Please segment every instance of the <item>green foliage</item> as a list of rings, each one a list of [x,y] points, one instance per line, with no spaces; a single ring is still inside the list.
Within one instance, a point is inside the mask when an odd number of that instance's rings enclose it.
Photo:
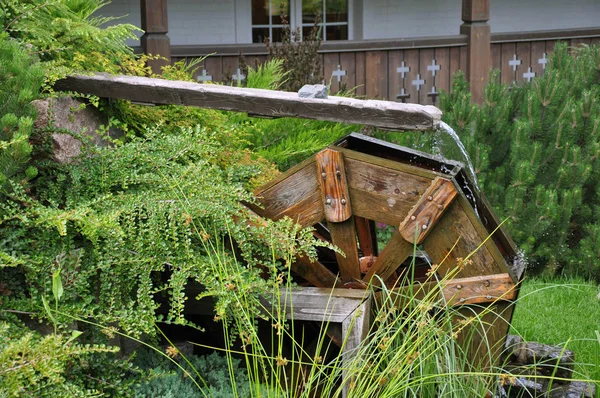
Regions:
[[[241,360],[228,357],[214,353],[204,356],[191,355],[187,357],[190,363],[180,362],[191,375],[200,374],[197,383],[203,388],[200,392],[190,378],[170,361],[152,351],[142,350],[137,354],[136,363],[140,366],[156,376],[136,387],[134,391],[134,397],[139,398],[154,397],[177,398],[189,398],[201,396],[207,396],[213,398],[228,398],[234,396],[234,387],[238,397],[250,397],[250,385],[246,369],[241,366]],[[233,373],[233,381],[229,375]]]
[[[508,217],[508,227],[517,244],[523,249],[533,265],[552,273],[562,271],[600,280],[600,239],[600,208],[597,204],[600,199],[600,165],[598,158],[600,151],[600,50],[596,47],[585,47],[570,49],[559,43],[544,74],[528,85],[507,87],[499,82],[497,71],[491,75],[491,81],[485,90],[483,106],[471,105],[466,83],[462,77],[455,80],[452,93],[441,97],[441,105],[446,121],[455,128],[470,153],[483,190],[501,218]]]
[[[4,0],[0,7],[0,22],[2,29],[21,42],[31,46],[53,75],[66,73],[74,63],[84,70],[92,71],[104,70],[101,65],[107,65],[106,59],[118,66],[123,55],[132,55],[132,50],[125,43],[126,39],[135,38],[134,32],[140,29],[128,24],[120,24],[105,26],[112,18],[93,16],[96,12],[109,2],[100,0]],[[100,57],[89,56],[94,53],[103,55]]]
[[[118,397],[130,395],[129,390],[138,380],[135,370],[130,363],[113,357],[117,349],[99,345],[80,344],[76,340],[78,334],[74,333],[70,336],[59,334],[50,334],[42,336],[32,331],[23,331],[24,326],[14,319],[9,322],[0,319],[0,397],[84,397],[108,395]]]
[[[13,191],[11,184],[26,186],[27,182],[36,176],[37,170],[29,164],[32,148],[29,141],[33,128],[33,119],[36,113],[28,103],[37,98],[42,83],[43,73],[39,64],[35,62],[31,54],[15,41],[9,40],[5,33],[0,33],[0,201],[6,200],[7,196]]]

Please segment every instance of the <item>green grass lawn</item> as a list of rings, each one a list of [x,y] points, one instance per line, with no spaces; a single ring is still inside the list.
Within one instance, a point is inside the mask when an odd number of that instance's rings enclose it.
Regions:
[[[547,344],[558,345],[567,344],[566,348],[574,351],[577,364],[576,370],[586,377],[600,382],[600,339],[597,335],[600,331],[600,289],[597,284],[576,279],[557,279],[550,281],[532,279],[524,282],[522,286],[513,319],[511,334],[519,334],[527,341],[535,341]]]

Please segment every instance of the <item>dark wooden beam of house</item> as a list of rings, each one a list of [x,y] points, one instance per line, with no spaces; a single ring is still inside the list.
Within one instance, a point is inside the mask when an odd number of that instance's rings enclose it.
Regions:
[[[489,0],[463,0],[462,5],[462,17],[463,23],[460,28],[460,34],[467,35],[468,39],[467,62],[466,75],[470,85],[472,97],[476,102],[481,103],[483,96],[484,88],[487,83],[489,73],[491,66],[491,38],[490,25],[488,25],[490,4]]]
[[[141,25],[144,33],[141,39],[141,43],[144,53],[152,55],[157,55],[161,57],[160,59],[152,60],[148,62],[154,73],[161,74],[161,67],[169,64],[171,59],[171,49],[170,40],[167,35],[168,27],[167,0],[140,0],[141,10]]]
[[[75,75],[67,77],[57,82],[54,88],[58,91],[72,91],[107,98],[120,98],[144,103],[181,105],[240,112],[271,117],[294,117],[345,123],[369,125],[380,128],[397,131],[416,130],[430,130],[438,127],[441,119],[441,112],[437,107],[373,100],[363,100],[331,96],[325,99],[309,98],[300,98],[296,93],[233,87],[217,85],[128,76],[111,76],[104,73],[90,76]]]

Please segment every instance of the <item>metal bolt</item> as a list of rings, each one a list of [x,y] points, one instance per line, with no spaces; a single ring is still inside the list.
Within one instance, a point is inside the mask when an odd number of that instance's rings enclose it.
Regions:
[[[427,199],[427,200],[432,201],[433,199],[433,197],[432,196],[428,196]]]
[[[423,226],[422,224],[422,229],[425,230],[429,227],[425,224]]]
[[[456,288],[460,290],[461,288],[462,290],[462,285],[458,284],[457,286],[456,284]]]
[[[491,298],[492,300],[492,296],[490,295],[486,295],[486,299],[490,300]]]
[[[333,201],[329,198],[327,198],[325,202],[327,205],[330,205],[332,202]]]
[[[344,205],[346,204],[346,199],[342,198],[341,200],[341,204]]]
[[[339,178],[341,178],[341,171],[339,170],[336,171],[336,176]]]
[[[484,283],[485,288],[486,287],[489,287],[490,285],[490,281],[488,280],[487,279]]]
[[[417,220],[416,219],[416,215],[415,217],[414,215],[410,217],[411,221]]]
[[[443,205],[439,204],[438,207],[439,210],[443,210],[444,206],[443,208]]]
[[[465,302],[466,301],[465,298],[460,298],[459,302],[460,301],[461,302]]]
[[[323,179],[327,178],[326,177],[326,173],[324,172],[321,173]]]

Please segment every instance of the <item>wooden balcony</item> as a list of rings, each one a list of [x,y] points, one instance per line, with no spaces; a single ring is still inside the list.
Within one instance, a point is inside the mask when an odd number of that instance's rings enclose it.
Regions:
[[[422,104],[436,104],[440,90],[449,91],[452,77],[456,72],[467,68],[467,50],[468,40],[466,35],[456,36],[367,41],[324,42],[319,52],[323,67],[323,75],[333,94],[343,90],[353,90],[354,94],[361,97]],[[557,41],[562,41],[571,46],[600,44],[600,27],[574,30],[555,30],[504,34],[500,33],[491,35],[490,60],[492,67],[501,71],[501,80],[507,84],[529,81],[544,73],[547,61]],[[265,62],[268,53],[265,45],[259,44],[243,45],[201,46],[171,46],[172,61],[206,57],[197,73],[198,81],[210,81],[230,84],[237,79],[239,66],[240,54],[244,55],[250,64]]]

